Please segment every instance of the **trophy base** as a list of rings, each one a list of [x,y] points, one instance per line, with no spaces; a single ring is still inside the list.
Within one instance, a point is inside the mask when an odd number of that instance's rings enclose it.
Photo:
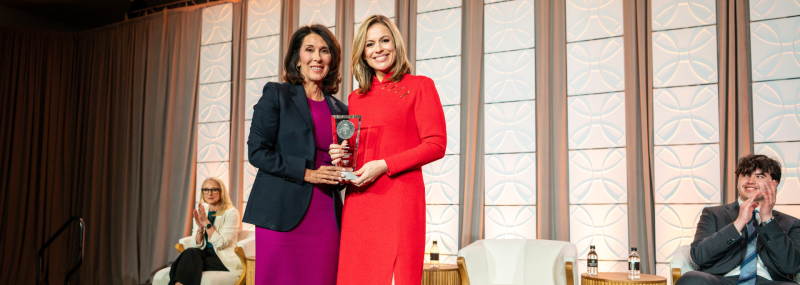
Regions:
[[[354,174],[354,172],[350,171],[341,171],[340,173],[344,174],[344,175],[343,179],[350,180],[357,180],[359,177]]]

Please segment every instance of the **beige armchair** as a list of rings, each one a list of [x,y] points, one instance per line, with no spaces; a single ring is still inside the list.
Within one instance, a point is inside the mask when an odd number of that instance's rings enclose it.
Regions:
[[[479,240],[458,251],[457,260],[459,271],[463,285],[506,284],[535,285],[574,285],[578,277],[576,268],[573,267],[576,260],[577,249],[575,245],[569,242],[545,240]]]

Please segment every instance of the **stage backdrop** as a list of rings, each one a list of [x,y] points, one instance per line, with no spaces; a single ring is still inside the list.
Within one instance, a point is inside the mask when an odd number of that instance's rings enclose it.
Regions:
[[[736,200],[734,169],[737,157],[752,152],[768,154],[783,161],[785,174],[779,189],[779,210],[800,216],[800,112],[800,70],[792,36],[800,30],[800,6],[790,1],[637,1],[514,0],[510,1],[276,0],[250,0],[204,8],[198,95],[197,182],[209,176],[219,176],[231,186],[229,190],[240,208],[246,207],[256,171],[247,161],[246,140],[253,108],[266,82],[281,81],[281,63],[291,32],[301,25],[320,23],[334,31],[343,46],[345,66],[349,60],[354,29],[370,14],[384,14],[399,26],[416,73],[434,79],[445,113],[448,131],[446,157],[423,168],[427,208],[427,242],[438,240],[446,263],[453,263],[457,250],[478,239],[555,239],[575,242],[582,258],[591,244],[597,246],[602,271],[623,271],[630,247],[638,247],[645,271],[669,277],[668,263],[677,247],[690,244],[702,208]],[[338,97],[346,102],[349,91],[358,88],[348,65],[343,67],[344,82]]]

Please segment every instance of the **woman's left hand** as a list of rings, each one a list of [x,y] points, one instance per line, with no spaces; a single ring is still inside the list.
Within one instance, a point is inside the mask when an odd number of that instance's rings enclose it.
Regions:
[[[356,180],[351,182],[352,184],[358,187],[371,183],[388,170],[388,167],[385,160],[375,160],[367,163],[354,173],[356,175],[360,177]]]

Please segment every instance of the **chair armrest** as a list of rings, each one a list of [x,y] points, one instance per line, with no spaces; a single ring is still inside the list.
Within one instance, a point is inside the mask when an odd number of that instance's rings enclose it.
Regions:
[[[179,241],[179,245],[180,243],[183,247],[183,250],[179,250],[179,252],[181,252],[186,249],[189,248],[198,247],[194,245],[194,237],[192,236],[188,236],[183,238],[182,237]],[[176,244],[176,248],[177,250],[177,246]]]
[[[237,242],[237,246],[242,248],[244,256],[245,256],[246,260],[247,258],[254,259],[256,253],[255,248],[256,250],[255,241],[255,236],[253,236],[246,239],[241,240]]]
[[[464,272],[469,274],[462,274],[462,284],[488,284],[489,282],[489,270],[486,251],[484,247],[484,240],[478,240],[456,252],[458,257],[457,261],[462,260],[464,265],[459,267],[459,271],[463,267]],[[463,280],[466,279],[466,283]]]
[[[248,271],[247,262],[244,251],[243,251],[242,247],[237,246],[234,250],[236,254],[239,258],[241,263],[242,269],[241,273],[238,279],[234,284],[237,285],[245,285],[246,281],[246,276]]]
[[[671,272],[673,277],[673,283],[678,281],[677,280],[680,276],[688,272],[698,270],[699,266],[698,266],[692,261],[690,253],[691,248],[690,245],[684,245],[677,248],[674,253],[670,263]]]
[[[565,265],[566,285],[574,285],[573,275],[574,267],[574,262],[570,261],[566,261]]]
[[[470,283],[468,275],[466,268],[466,262],[464,257],[458,257],[457,260],[458,269],[460,276],[462,285],[470,285]]]

